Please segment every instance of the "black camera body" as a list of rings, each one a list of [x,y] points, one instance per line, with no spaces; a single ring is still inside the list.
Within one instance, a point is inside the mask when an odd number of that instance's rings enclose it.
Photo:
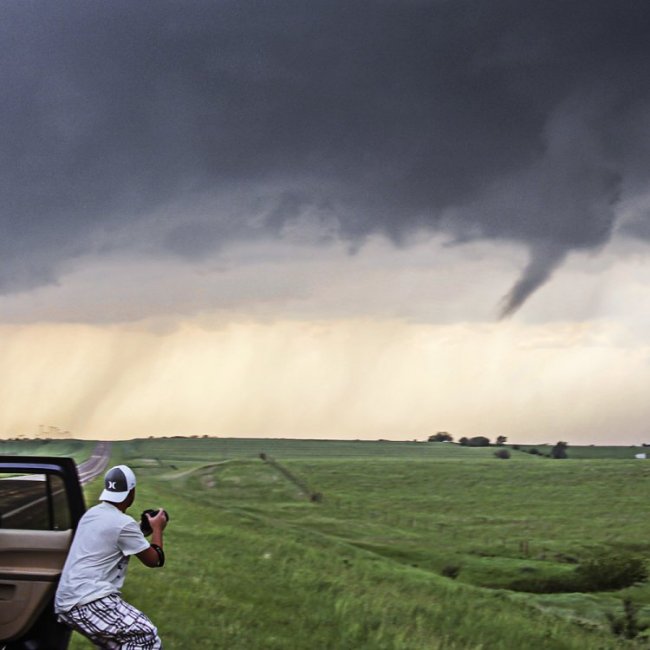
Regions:
[[[140,522],[140,529],[145,536],[151,535],[152,531],[147,515],[153,517],[158,514],[159,510],[153,509],[147,509],[142,512]],[[166,520],[169,521],[169,516],[167,511],[163,510]]]

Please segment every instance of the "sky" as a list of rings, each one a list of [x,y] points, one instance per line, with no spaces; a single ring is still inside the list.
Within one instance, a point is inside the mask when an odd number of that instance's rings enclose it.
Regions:
[[[650,228],[650,5],[644,1],[390,0],[128,2],[8,0],[0,4],[0,195],[0,437],[36,434],[51,426],[88,439],[180,435],[421,440],[438,431],[538,443],[565,440],[573,444],[637,444],[650,441]]]

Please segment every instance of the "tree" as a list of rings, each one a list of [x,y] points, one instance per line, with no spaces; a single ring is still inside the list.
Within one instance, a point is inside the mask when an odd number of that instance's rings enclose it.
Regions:
[[[507,437],[502,435],[499,435],[496,439],[496,445],[498,446],[502,446],[506,443],[507,439]]]
[[[428,437],[428,442],[453,442],[453,437],[447,432],[439,432],[435,434]]]
[[[485,447],[490,446],[490,441],[488,437],[482,436],[475,436],[470,438],[468,442],[468,446],[475,447]]]
[[[563,459],[567,458],[567,454],[566,450],[568,447],[568,443],[563,441],[558,441],[551,451],[550,456],[555,459]]]
[[[511,456],[509,450],[505,449],[501,449],[499,450],[494,452],[495,457],[502,459],[509,459]]]
[[[490,441],[488,437],[482,436],[476,436],[469,438],[464,436],[459,439],[459,444],[463,446],[478,447],[483,447],[490,446]]]

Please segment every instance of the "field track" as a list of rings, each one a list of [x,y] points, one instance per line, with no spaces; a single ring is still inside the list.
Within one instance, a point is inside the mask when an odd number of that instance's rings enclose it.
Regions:
[[[77,465],[80,482],[85,485],[96,478],[103,473],[108,464],[111,452],[111,442],[98,442],[89,459]]]

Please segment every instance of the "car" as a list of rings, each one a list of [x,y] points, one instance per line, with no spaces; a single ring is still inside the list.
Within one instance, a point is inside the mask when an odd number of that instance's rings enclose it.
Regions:
[[[0,650],[63,650],[68,647],[71,633],[69,629],[56,621],[53,607],[54,597],[59,578],[78,523],[86,509],[79,473],[73,459],[60,457],[0,456]]]

